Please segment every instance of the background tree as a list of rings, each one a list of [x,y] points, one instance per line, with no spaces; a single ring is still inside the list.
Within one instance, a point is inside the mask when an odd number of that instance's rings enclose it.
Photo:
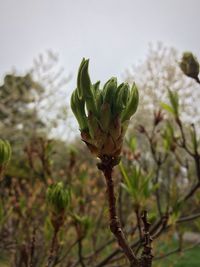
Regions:
[[[193,80],[185,76],[179,67],[179,65],[181,54],[174,48],[168,47],[161,43],[156,44],[158,45],[150,45],[145,61],[127,70],[126,71],[123,76],[131,84],[134,80],[140,89],[140,105],[137,113],[138,119],[148,125],[148,121],[153,117],[153,111],[160,109],[160,102],[168,102],[168,87],[173,91],[176,91],[179,95],[180,107],[183,121],[188,123],[192,122],[199,126],[200,118],[199,105],[198,100],[200,97],[200,91],[197,83]]]
[[[25,142],[29,137],[35,133],[36,129],[40,129],[45,126],[41,119],[39,119],[37,111],[33,105],[36,95],[40,95],[45,89],[38,83],[34,82],[30,74],[23,76],[17,76],[12,74],[5,76],[3,85],[0,88],[0,96],[1,100],[0,107],[0,126],[1,136],[4,138],[21,143]]]

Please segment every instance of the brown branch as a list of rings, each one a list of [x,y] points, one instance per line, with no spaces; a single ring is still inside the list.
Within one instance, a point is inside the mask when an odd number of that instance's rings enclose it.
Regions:
[[[200,217],[200,213],[195,214],[190,216],[184,217],[179,218],[176,222],[177,223],[181,223],[191,221],[196,219]]]
[[[142,230],[141,221],[140,210],[138,206],[135,210],[137,221],[137,226],[139,234],[140,240],[142,240]]]
[[[112,171],[115,164],[115,160],[114,158],[105,156],[106,157],[102,157],[101,161],[102,162],[98,164],[98,168],[103,172],[106,180],[109,207],[110,221],[110,229],[112,233],[113,233],[117,240],[119,245],[128,259],[131,267],[137,267],[139,263],[135,255],[129,245],[127,241],[123,231],[121,227],[121,224],[117,215],[116,206],[116,200],[114,190],[114,185],[112,177]]]
[[[94,267],[102,267],[104,266],[109,262],[117,255],[122,252],[120,249],[115,249],[114,251],[99,263]],[[155,224],[151,226],[150,233],[151,235],[155,233],[157,231],[158,227],[159,227],[164,223],[165,225],[166,219],[163,220],[161,217],[156,223],[155,221]],[[137,247],[137,246],[141,244],[140,241],[141,240],[136,240],[138,241],[133,242],[130,247],[133,249]],[[117,258],[112,261],[114,261],[119,259],[119,257],[117,257]],[[165,217],[167,216],[162,216]],[[142,241],[144,240],[143,238]],[[121,256],[120,257],[121,259]]]
[[[188,193],[187,193],[182,201],[186,201],[193,196],[195,192],[199,189],[200,185],[200,182],[199,182],[194,185],[193,186]]]
[[[141,257],[141,267],[150,267],[152,266],[152,262],[153,256],[151,252],[152,250],[151,244],[153,239],[151,238],[150,233],[150,224],[147,219],[147,211],[144,211],[144,212],[141,218],[143,222],[144,228],[143,233],[144,231],[144,236],[143,251]]]
[[[155,192],[156,198],[157,207],[160,217],[162,217],[162,213],[161,202],[159,188],[157,188]],[[159,176],[161,164],[162,163],[158,164],[158,162],[156,162],[157,164],[156,175],[155,179],[154,184],[158,184],[159,180]]]
[[[197,146],[195,146],[194,150],[194,154],[188,147],[186,141],[185,133],[184,132],[182,123],[179,117],[177,117],[176,120],[176,122],[179,127],[181,133],[182,141],[182,145],[181,143],[182,148],[184,148],[187,153],[194,159],[196,171],[197,179],[198,180],[196,184],[192,186],[192,187],[188,193],[185,196],[182,201],[186,201],[187,200],[194,195],[194,194],[200,187],[200,156],[197,149]],[[193,129],[195,135],[196,137],[196,130],[193,124],[192,125]]]
[[[78,239],[78,252],[79,262],[82,267],[86,267],[86,266],[83,259],[82,250],[82,242],[83,238],[82,237]]]
[[[180,145],[178,146],[180,146],[184,149],[185,149],[186,152],[192,157],[194,157],[194,153],[190,151],[190,150],[187,145],[185,134],[184,132],[182,123],[179,117],[177,117],[176,120],[176,122],[179,127],[181,133],[182,141]]]
[[[58,259],[57,260],[55,264],[55,266],[63,261],[69,254],[73,248],[78,242],[78,239],[70,245],[68,249],[65,253],[66,254],[62,255],[63,256]]]
[[[118,204],[118,210],[119,218],[122,226],[123,228],[125,224],[123,216],[122,200],[123,196],[123,191],[121,185],[119,189]]]
[[[55,247],[57,242],[57,236],[59,229],[60,228],[54,228],[54,232],[51,244],[49,255],[47,262],[46,267],[50,267],[53,260]]]
[[[31,243],[30,248],[30,260],[29,267],[33,267],[34,253],[35,249],[35,245],[36,237],[35,239],[36,232],[36,228],[34,228],[33,231]]]

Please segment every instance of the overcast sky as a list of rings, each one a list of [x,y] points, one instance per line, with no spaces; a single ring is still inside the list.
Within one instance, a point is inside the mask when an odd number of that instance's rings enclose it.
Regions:
[[[20,72],[28,70],[32,64],[33,58],[49,49],[58,53],[60,59],[60,63],[65,69],[67,74],[72,73],[76,76],[77,69],[82,57],[86,57],[90,58],[91,73],[94,80],[100,79],[104,81],[111,76],[118,76],[122,74],[124,70],[144,59],[147,51],[149,41],[154,43],[161,41],[169,46],[173,46],[181,51],[186,50],[190,50],[200,57],[200,0],[0,0],[0,78],[14,67]]]

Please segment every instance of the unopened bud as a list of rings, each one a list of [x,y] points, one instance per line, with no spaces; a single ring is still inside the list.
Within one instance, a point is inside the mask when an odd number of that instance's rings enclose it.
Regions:
[[[83,59],[78,72],[77,85],[77,89],[72,93],[71,100],[71,108],[78,121],[80,128],[82,139],[86,144],[91,152],[101,159],[102,157],[107,156],[117,158],[119,158],[121,151],[124,136],[126,132],[131,116],[136,112],[139,98],[137,87],[134,83],[131,90],[129,84],[125,83],[118,86],[117,83],[117,78],[110,78],[101,90],[99,87],[100,82],[93,84],[91,83],[88,68],[89,60]]]
[[[199,74],[199,63],[195,56],[190,52],[185,52],[182,57],[182,59],[179,65],[184,74],[196,80],[199,80],[198,76]]]
[[[70,193],[69,189],[64,188],[64,186],[62,182],[58,182],[58,183],[50,185],[47,190],[47,202],[49,206],[52,211],[53,212],[57,214],[62,213],[68,208],[70,200]]]
[[[0,170],[4,169],[8,163],[11,157],[11,147],[8,141],[4,140],[1,140],[0,138]]]

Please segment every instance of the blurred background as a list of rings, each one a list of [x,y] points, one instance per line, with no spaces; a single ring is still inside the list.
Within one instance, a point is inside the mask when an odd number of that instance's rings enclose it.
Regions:
[[[173,48],[177,50],[177,57],[185,50],[193,51],[199,57],[199,49],[200,38],[198,34],[198,29],[200,20],[199,15],[200,2],[196,0],[174,0],[164,1],[154,0],[150,1],[140,0],[105,0],[100,1],[90,0],[61,0],[57,1],[51,0],[37,0],[33,1],[25,0],[16,1],[12,0],[5,1],[0,0],[0,33],[1,39],[0,62],[0,78],[2,83],[6,74],[11,73],[22,75],[32,72],[35,80],[44,86],[49,95],[56,91],[56,100],[54,104],[54,109],[58,109],[57,105],[69,105],[69,97],[76,84],[77,69],[83,57],[89,58],[92,81],[101,80],[103,83],[112,76],[117,76],[119,80],[127,79],[127,71],[132,71],[132,67],[142,65],[149,57],[150,43],[156,51],[161,44],[166,48]],[[143,76],[142,71],[138,71],[133,75],[136,82]],[[62,126],[55,132],[66,139]],[[51,81],[47,81],[47,75],[51,76]],[[41,63],[46,66],[41,67]]]
[[[200,127],[200,94],[199,85],[195,80],[188,77],[180,70],[179,64],[183,51],[191,51],[200,60],[200,0],[194,0],[56,0],[0,0],[0,138],[8,140],[12,148],[12,158],[0,177],[0,206],[0,267],[43,267],[48,259],[53,232],[51,221],[52,213],[45,201],[46,191],[49,185],[61,181],[72,193],[70,211],[59,233],[55,256],[51,266],[70,267],[100,266],[118,267],[127,266],[127,262],[121,253],[109,230],[105,182],[96,167],[96,162],[80,139],[78,125],[70,109],[70,98],[72,91],[76,86],[78,68],[83,57],[90,59],[89,70],[92,82],[101,81],[101,89],[107,80],[114,76],[121,82],[136,83],[139,91],[140,99],[138,110],[131,123],[125,139],[122,154],[122,168],[115,168],[115,180],[117,195],[118,212],[130,244],[134,244],[140,237],[138,217],[144,208],[149,211],[149,219],[155,229],[154,233],[157,237],[153,243],[153,251],[158,260],[152,263],[156,267],[199,267],[200,235],[200,195],[198,190],[200,186],[200,143],[199,139]],[[136,182],[133,195],[126,189],[125,175]],[[134,247],[136,253],[140,252],[142,246]],[[178,106],[178,120],[175,111]],[[175,99],[175,109],[171,100]]]

